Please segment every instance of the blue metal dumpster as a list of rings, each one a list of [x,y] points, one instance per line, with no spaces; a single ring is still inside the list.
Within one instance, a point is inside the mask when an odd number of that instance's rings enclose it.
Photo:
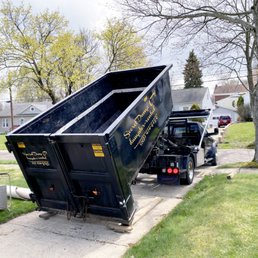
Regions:
[[[64,210],[75,215],[91,213],[115,218],[127,225],[131,223],[135,210],[134,202],[130,186],[152,149],[169,116],[172,109],[172,103],[169,73],[170,66],[156,66],[108,73],[57,104],[28,123],[20,127],[7,135],[7,146],[9,151],[13,151],[28,184],[33,193],[31,197],[37,204],[40,210]]]

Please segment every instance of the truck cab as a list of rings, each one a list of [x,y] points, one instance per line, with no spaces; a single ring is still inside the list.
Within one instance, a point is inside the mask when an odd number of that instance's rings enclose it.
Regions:
[[[218,133],[218,129],[216,127],[212,133],[208,133],[207,129],[208,121],[211,115],[210,110],[199,110],[197,111],[182,111],[172,112],[162,133],[156,145],[142,168],[140,172],[142,173],[157,174],[157,178],[160,183],[178,183],[191,184],[193,180],[195,168],[208,163],[215,166],[217,163],[216,155],[217,151],[217,143],[211,136]],[[205,125],[203,125],[203,118],[207,119]]]
[[[168,133],[167,137],[173,142],[178,145],[188,146],[191,148],[198,148],[200,142],[203,134],[203,139],[200,147],[199,152],[202,152],[202,158],[195,160],[195,165],[198,166],[210,162],[214,165],[216,165],[216,144],[215,140],[210,136],[215,133],[208,133],[200,122],[188,121],[182,121],[180,122],[170,122],[167,126],[167,133]]]

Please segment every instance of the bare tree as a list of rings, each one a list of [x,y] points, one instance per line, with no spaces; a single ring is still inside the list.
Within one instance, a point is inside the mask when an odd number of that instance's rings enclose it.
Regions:
[[[242,81],[239,71],[246,69],[254,123],[256,131],[255,136],[255,152],[254,161],[258,162],[258,83],[253,81],[253,68],[257,65],[258,49],[258,0],[199,0],[195,1],[187,0],[140,0],[119,0],[127,16],[140,19],[144,29],[151,31],[155,30],[155,36],[154,40],[159,43],[160,48],[169,41],[179,39],[182,47],[192,41],[197,40],[200,46],[205,46],[203,49],[206,53],[207,60],[212,60],[212,64],[219,64],[230,69],[236,73],[240,81]],[[199,36],[202,32],[202,37]]]

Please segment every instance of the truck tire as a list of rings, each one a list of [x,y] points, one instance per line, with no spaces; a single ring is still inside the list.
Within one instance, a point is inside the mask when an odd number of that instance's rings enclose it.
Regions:
[[[194,163],[192,157],[189,157],[187,164],[186,178],[181,178],[180,180],[181,184],[184,184],[189,185],[193,182],[194,176]]]
[[[217,159],[216,154],[215,154],[211,163],[212,166],[217,166]]]

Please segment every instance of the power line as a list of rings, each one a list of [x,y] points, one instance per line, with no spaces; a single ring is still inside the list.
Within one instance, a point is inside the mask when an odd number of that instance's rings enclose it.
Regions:
[[[225,78],[218,79],[206,80],[202,82],[204,83],[211,82],[224,81],[231,80],[231,79],[246,78],[247,76],[247,75],[245,76],[240,76]],[[172,84],[172,86],[182,86],[185,84]],[[255,75],[251,76],[253,77],[257,76]]]

